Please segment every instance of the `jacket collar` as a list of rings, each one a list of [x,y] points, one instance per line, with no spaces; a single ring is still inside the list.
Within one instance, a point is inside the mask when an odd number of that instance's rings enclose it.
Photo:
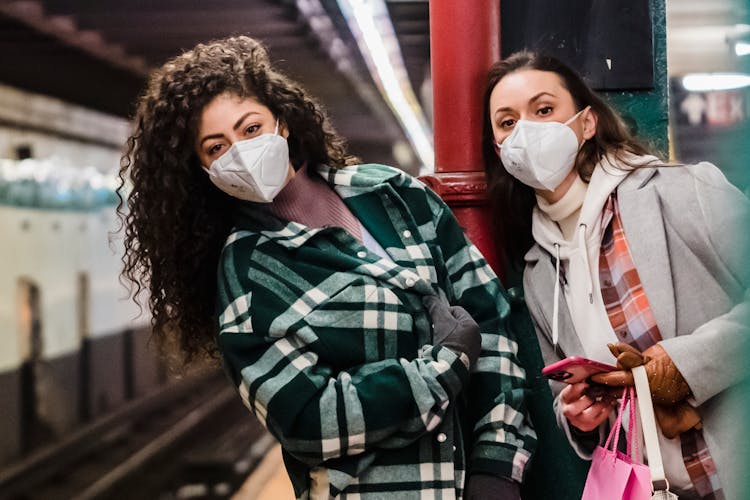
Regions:
[[[620,184],[617,189],[620,212],[625,232],[631,241],[638,241],[644,244],[629,244],[632,257],[644,290],[650,302],[663,338],[675,337],[675,305],[671,266],[666,238],[666,233],[656,181],[659,177],[659,168],[645,166],[634,170]],[[550,254],[536,243],[525,255],[525,261],[535,269],[535,276],[531,276],[532,282],[553,284],[541,277],[549,273],[554,277],[554,265],[550,259]],[[545,266],[538,265],[546,261]],[[660,306],[653,307],[654,303]]]
[[[267,238],[275,241],[282,246],[290,249],[299,248],[318,235],[334,231],[334,228],[311,228],[292,221],[288,222],[281,219],[272,214],[261,204],[239,200],[235,200],[235,225],[241,236],[243,230],[258,233]],[[318,165],[313,170],[344,198],[371,191],[379,186],[388,184],[391,180],[402,175],[399,171],[382,165],[374,164],[361,164],[338,169],[325,165]]]
[[[387,183],[393,179],[400,176],[400,172],[394,169],[383,165],[375,164],[364,164],[360,165],[353,165],[338,169],[325,165],[319,165],[316,169],[318,174],[335,189],[345,187],[351,188],[355,191],[359,188],[364,189],[371,188],[381,184]]]
[[[654,167],[646,166],[634,169],[622,182],[618,189],[618,193],[630,190],[639,190],[647,186],[658,174],[660,165],[655,165]]]

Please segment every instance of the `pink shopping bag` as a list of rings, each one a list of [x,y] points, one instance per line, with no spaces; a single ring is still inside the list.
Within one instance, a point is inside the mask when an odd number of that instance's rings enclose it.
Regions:
[[[636,399],[634,389],[630,387],[625,389],[616,421],[603,447],[598,445],[593,453],[591,467],[588,474],[583,494],[582,500],[650,500],[652,493],[651,477],[649,467],[642,463],[642,458],[638,456],[635,409]],[[617,451],[620,429],[622,425],[622,416],[629,401],[629,421],[627,437],[627,455]]]

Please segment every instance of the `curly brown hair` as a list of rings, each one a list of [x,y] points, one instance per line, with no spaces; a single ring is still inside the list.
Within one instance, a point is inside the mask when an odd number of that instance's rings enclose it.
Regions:
[[[261,43],[249,37],[239,36],[202,44],[169,61],[151,75],[147,88],[139,100],[132,134],[121,162],[118,212],[124,227],[124,277],[135,300],[147,290],[154,336],[161,347],[173,339],[180,347],[187,361],[202,353],[215,354],[215,336],[217,332],[214,316],[217,265],[222,246],[231,229],[231,198],[213,185],[201,167],[194,146],[201,115],[205,106],[220,94],[230,93],[243,98],[253,98],[268,108],[289,130],[288,142],[292,164],[297,168],[306,162],[340,168],[357,161],[347,154],[343,140],[334,132],[321,108],[299,85],[271,67],[267,52]]]

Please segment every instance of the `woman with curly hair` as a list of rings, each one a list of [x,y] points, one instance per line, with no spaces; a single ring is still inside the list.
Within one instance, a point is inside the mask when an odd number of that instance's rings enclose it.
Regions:
[[[287,470],[298,498],[381,498],[392,492],[400,498],[519,498],[518,487],[536,438],[525,420],[525,376],[516,359],[516,344],[505,329],[509,308],[503,288],[441,200],[421,183],[397,170],[380,165],[355,165],[319,107],[299,86],[272,68],[263,46],[248,37],[237,37],[197,46],[156,70],[140,103],[121,173],[123,185],[132,185],[127,198],[125,275],[140,290],[147,287],[157,338],[176,337],[188,357],[217,349],[244,402],[281,443]]]

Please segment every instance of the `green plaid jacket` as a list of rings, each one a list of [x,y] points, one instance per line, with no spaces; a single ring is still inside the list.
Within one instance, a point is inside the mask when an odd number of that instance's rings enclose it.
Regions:
[[[517,345],[505,328],[509,310],[507,294],[476,248],[469,242],[444,202],[417,180],[399,171],[382,165],[360,165],[337,170],[320,165],[317,170],[340,195],[348,207],[393,259],[381,259],[339,227],[310,228],[297,223],[282,221],[247,205],[238,207],[238,221],[223,250],[219,268],[219,344],[225,365],[244,402],[282,444],[285,464],[298,498],[394,499],[461,498],[466,474],[481,472],[520,481],[536,440],[525,414],[525,374],[516,359]],[[433,345],[430,319],[422,304],[423,295],[443,293],[453,305],[462,305],[482,327],[482,352],[470,375],[462,359],[449,349]]]

